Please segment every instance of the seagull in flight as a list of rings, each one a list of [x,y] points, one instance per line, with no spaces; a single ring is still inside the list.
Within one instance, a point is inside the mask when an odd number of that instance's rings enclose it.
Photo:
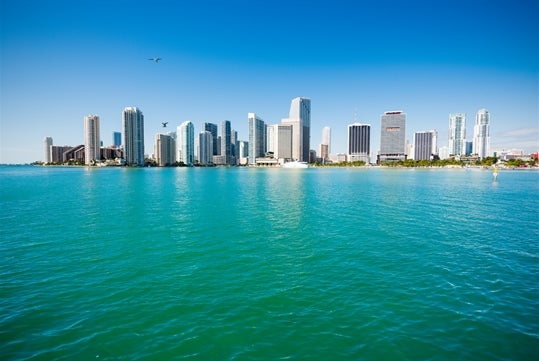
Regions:
[[[163,128],[167,127],[168,122],[162,122],[162,124]]]
[[[161,60],[163,59],[159,57],[155,57],[154,58],[150,58],[147,60],[155,61],[153,62],[157,63]]]

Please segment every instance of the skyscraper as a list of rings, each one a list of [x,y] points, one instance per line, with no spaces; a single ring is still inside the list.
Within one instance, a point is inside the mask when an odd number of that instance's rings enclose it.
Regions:
[[[256,158],[264,156],[265,148],[266,135],[265,130],[265,125],[263,120],[258,116],[254,113],[248,113],[248,126],[249,130],[248,155],[249,160],[248,163],[252,165],[256,165]]]
[[[290,109],[289,118],[281,120],[283,124],[290,125],[292,126],[292,158],[295,160],[309,162],[310,142],[310,122],[311,100],[307,98],[297,97],[292,100]]]
[[[51,148],[53,145],[53,138],[51,137],[45,137],[44,140],[44,162],[47,163],[51,163],[52,161],[52,152]]]
[[[100,127],[99,116],[95,115],[88,115],[84,117],[84,128],[85,150],[85,164],[90,165],[91,163],[101,159],[100,152],[101,147],[100,142]]]
[[[160,134],[156,134],[155,146],[155,150],[156,160],[159,166],[169,166],[175,164],[175,141],[173,137],[169,134],[162,134],[158,133]]]
[[[126,165],[135,166],[144,166],[144,117],[142,111],[135,107],[126,107],[122,114],[122,124],[123,130],[122,134],[123,138],[124,154]]]
[[[434,129],[429,131],[424,131],[414,133],[414,160],[431,160],[433,155],[437,154],[437,133]]]
[[[204,122],[204,130],[210,132],[212,136],[212,155],[216,155],[220,154],[220,146],[218,142],[218,128],[216,124]]]
[[[362,161],[366,163],[370,163],[370,124],[365,124],[355,123],[348,126],[348,161],[352,162],[355,161]]]
[[[232,140],[232,135],[231,122],[228,120],[223,120],[221,128],[221,156],[223,156],[224,164],[230,165],[232,161],[232,148],[231,144]]]
[[[121,132],[118,132],[114,131],[113,134],[113,146],[120,147],[121,145]]]
[[[325,160],[329,159],[329,155],[331,154],[331,128],[327,126],[323,128],[322,133],[322,141],[320,147],[320,157]]]
[[[405,137],[405,132],[406,114],[401,111],[389,111],[381,115],[381,129],[380,152],[380,162],[406,160]]]
[[[200,165],[208,165],[213,163],[213,137],[210,131],[203,131],[199,133],[199,153],[198,157]]]
[[[473,154],[477,154],[480,159],[484,158],[490,155],[490,133],[489,129],[490,125],[490,115],[487,109],[480,109],[476,115],[476,121],[474,126],[473,147]]]
[[[463,113],[454,113],[449,115],[449,137],[448,141],[449,151],[450,155],[466,155],[466,115]]]
[[[283,124],[276,124],[270,127],[274,129],[274,157],[277,159],[281,159],[285,161],[289,161],[292,157],[292,126]]]
[[[194,124],[190,121],[184,121],[181,125],[177,127],[177,153],[176,158],[178,162],[181,162],[188,166],[194,165],[194,152],[195,148],[194,141]]]

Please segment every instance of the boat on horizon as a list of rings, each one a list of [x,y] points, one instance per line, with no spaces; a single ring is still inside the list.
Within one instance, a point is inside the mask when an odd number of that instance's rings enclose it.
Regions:
[[[297,161],[293,161],[282,164],[281,168],[285,168],[300,169],[309,168],[309,164],[307,162]]]

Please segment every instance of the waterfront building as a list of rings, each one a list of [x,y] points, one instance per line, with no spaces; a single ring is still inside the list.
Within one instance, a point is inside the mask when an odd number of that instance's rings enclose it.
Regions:
[[[232,164],[232,149],[231,145],[232,137],[231,122],[228,120],[223,120],[221,128],[221,154],[224,158],[224,164],[228,165]]]
[[[356,123],[348,125],[348,138],[347,157],[349,162],[362,161],[369,165],[370,161],[370,124],[365,124]]]
[[[142,111],[136,107],[126,107],[122,114],[122,126],[123,130],[122,134],[123,138],[122,141],[124,148],[124,154],[126,165],[135,166],[144,166],[144,117]]]
[[[44,163],[51,163],[52,161],[52,152],[51,148],[53,145],[53,138],[51,137],[45,137],[44,140]]]
[[[265,147],[266,136],[265,131],[266,129],[264,121],[258,116],[254,113],[248,113],[248,124],[249,132],[248,151],[249,165],[256,165],[256,158],[263,157],[265,154],[266,145]]]
[[[85,164],[89,165],[98,160],[101,160],[101,154],[100,150],[101,146],[100,141],[100,125],[99,116],[95,115],[88,115],[84,117],[85,159]]]
[[[240,141],[239,144],[239,164],[242,165],[246,165],[248,164],[249,144],[247,141]]]
[[[434,130],[427,131],[421,131],[414,134],[414,160],[429,160],[433,159],[433,155],[437,155],[437,144],[436,146],[437,138],[437,132]]]
[[[324,161],[325,161],[329,160],[329,156],[331,151],[331,128],[327,126],[323,128],[322,133],[322,140],[320,146],[320,158]]]
[[[293,138],[292,130],[292,126],[283,124],[276,124],[269,127],[273,128],[274,136],[274,146],[273,144],[274,152],[274,158],[282,160],[283,162],[288,161],[292,159],[292,136]]]
[[[449,115],[449,135],[448,144],[450,155],[458,155],[458,156],[466,154],[466,115],[463,113],[454,113]]]
[[[466,144],[466,149],[465,154],[467,155],[471,155],[473,152],[473,142],[471,141],[467,141]]]
[[[199,145],[198,160],[201,165],[209,165],[213,163],[213,137],[210,131],[201,131],[199,134]]]
[[[220,153],[220,145],[218,142],[218,128],[216,124],[204,122],[204,130],[210,132],[212,136],[212,155],[219,155]]]
[[[112,145],[118,147],[122,146],[121,145],[121,132],[114,131],[112,137],[113,138]]]
[[[474,126],[473,145],[473,149],[472,153],[477,155],[481,159],[490,156],[490,115],[487,109],[480,109],[476,115],[476,121]]]
[[[297,97],[292,100],[290,108],[289,116],[290,117],[282,120],[282,124],[288,125],[292,125],[292,158],[295,160],[308,162],[310,153],[310,123],[311,101],[309,98]]]
[[[194,124],[190,121],[186,121],[177,127],[176,146],[176,160],[188,166],[194,165],[194,152],[195,148],[194,143]]]
[[[401,111],[386,111],[381,117],[381,131],[379,160],[379,162],[396,161],[402,161],[406,160],[405,137],[405,132],[406,114]]]
[[[275,153],[275,134],[274,136],[275,129],[275,125],[266,125],[266,147],[265,152],[270,153]]]
[[[231,130],[231,158],[229,164],[233,165],[237,165],[238,153],[238,146],[239,148],[238,139],[238,134],[236,130],[232,129]]]
[[[158,133],[160,134],[156,134],[155,145],[155,155],[158,166],[169,166],[175,163],[176,144],[175,140],[171,135]]]

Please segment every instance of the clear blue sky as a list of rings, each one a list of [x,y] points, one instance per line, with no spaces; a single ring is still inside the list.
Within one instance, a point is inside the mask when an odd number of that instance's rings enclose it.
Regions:
[[[43,137],[52,136],[56,145],[83,144],[83,117],[88,114],[98,114],[101,119],[101,137],[105,145],[112,143],[112,131],[121,131],[121,112],[125,106],[140,107],[145,115],[146,153],[152,153],[155,134],[161,130],[161,122],[168,121],[172,130],[184,120],[192,120],[198,133],[203,121],[220,124],[223,119],[230,120],[242,139],[248,140],[247,112],[255,112],[272,125],[287,116],[291,99],[298,96],[309,97],[312,101],[311,148],[318,149],[323,126],[332,127],[332,152],[345,152],[347,125],[356,121],[372,125],[371,148],[379,148],[380,114],[388,110],[404,110],[407,114],[407,140],[417,131],[435,129],[439,131],[439,146],[447,145],[448,113],[461,112],[467,113],[467,138],[472,138],[475,113],[482,107],[491,112],[491,148],[517,148],[530,152],[539,150],[539,2],[535,0],[477,0],[401,1],[390,0],[274,1],[239,0],[219,1],[172,1],[0,0],[1,52],[0,163],[21,163],[43,159]],[[156,64],[146,59],[156,56],[163,57],[162,62]]]

